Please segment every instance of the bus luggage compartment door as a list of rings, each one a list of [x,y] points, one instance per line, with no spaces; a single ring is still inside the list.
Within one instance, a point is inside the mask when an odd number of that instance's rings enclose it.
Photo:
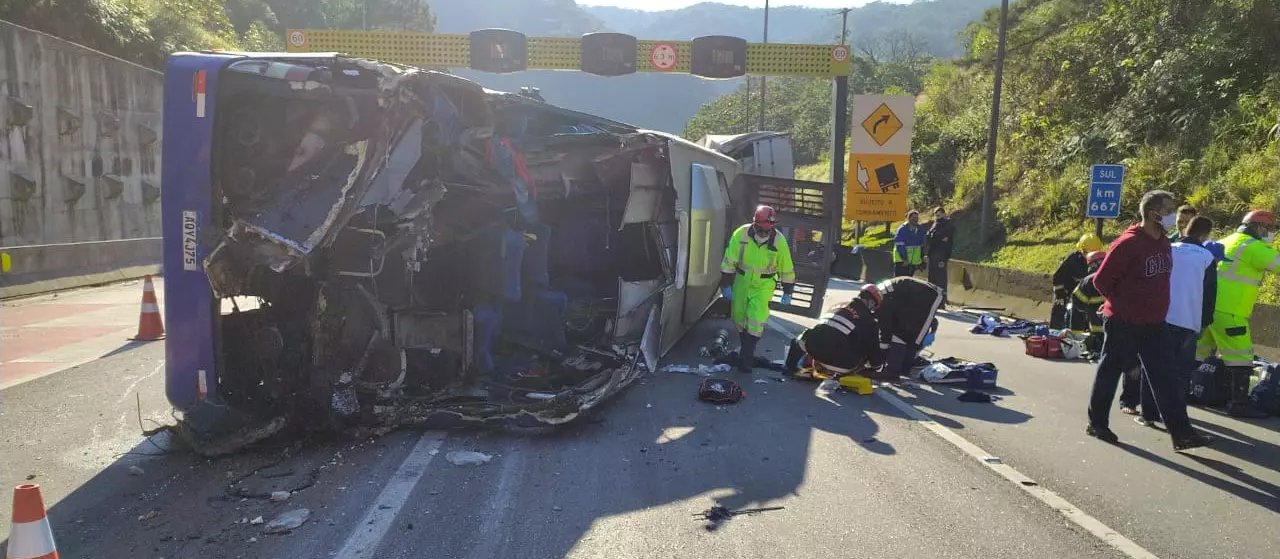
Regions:
[[[785,235],[791,249],[796,275],[796,284],[791,305],[783,305],[778,301],[782,295],[780,285],[770,305],[771,309],[817,318],[822,312],[834,254],[833,247],[839,240],[841,191],[833,184],[739,173],[733,189],[741,203],[735,205],[736,224],[749,222],[756,207],[762,204],[772,206],[778,213],[778,233]]]

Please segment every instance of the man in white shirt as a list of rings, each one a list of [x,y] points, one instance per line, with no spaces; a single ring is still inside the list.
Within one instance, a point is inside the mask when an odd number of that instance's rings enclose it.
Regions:
[[[1170,304],[1166,319],[1166,326],[1172,340],[1173,361],[1180,389],[1179,394],[1184,402],[1191,375],[1196,366],[1195,351],[1200,332],[1213,321],[1217,281],[1216,256],[1204,246],[1212,231],[1213,223],[1208,217],[1196,216],[1185,226],[1184,235],[1171,244],[1173,264],[1170,281]],[[1141,417],[1136,418],[1138,422],[1147,425],[1160,419],[1160,414],[1144,378],[1142,389]]]

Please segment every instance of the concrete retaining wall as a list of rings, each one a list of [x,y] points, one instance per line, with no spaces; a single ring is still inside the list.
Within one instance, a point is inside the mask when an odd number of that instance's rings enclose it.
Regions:
[[[67,285],[76,275],[98,276],[143,265],[154,267],[161,263],[158,238],[161,234],[159,191],[163,76],[158,72],[37,32],[0,21],[0,174],[0,249],[9,253],[15,266],[0,278],[0,296],[31,291],[16,286],[58,280]],[[94,244],[101,241],[123,241],[113,244]]]
[[[977,306],[996,306],[1008,308],[1019,316],[1043,320],[1047,319],[1052,299],[1052,281],[1050,275],[1025,272],[993,267],[963,261],[951,260],[949,267],[949,298],[953,303]],[[1253,342],[1258,346],[1258,353],[1272,359],[1280,358],[1280,307],[1272,305],[1257,305],[1251,321]],[[1010,297],[1023,300],[1019,302],[1009,301]]]
[[[0,299],[4,299],[135,278],[150,274],[157,274],[161,272],[162,246],[160,237],[153,238],[21,246],[3,250],[11,256],[12,266],[10,273],[0,275]]]

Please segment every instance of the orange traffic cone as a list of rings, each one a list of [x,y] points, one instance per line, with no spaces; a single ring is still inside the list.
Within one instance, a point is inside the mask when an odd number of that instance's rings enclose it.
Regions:
[[[12,523],[6,555],[6,559],[59,559],[39,485],[33,484],[24,484],[16,487],[14,491]]]
[[[131,340],[138,341],[154,341],[162,339],[166,336],[151,276],[149,275],[144,278],[143,295],[138,332]]]

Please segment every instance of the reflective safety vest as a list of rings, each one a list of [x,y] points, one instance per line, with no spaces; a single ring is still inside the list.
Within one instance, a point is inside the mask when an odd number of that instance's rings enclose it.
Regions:
[[[913,228],[909,225],[902,225],[895,234],[895,245],[891,255],[894,263],[904,263],[915,266],[922,264],[922,250],[925,239],[925,229],[918,225]],[[905,261],[900,253],[905,251]]]
[[[1237,232],[1221,240],[1227,260],[1218,264],[1218,284],[1215,311],[1237,316],[1248,317],[1252,314],[1264,274],[1269,271],[1276,272],[1280,271],[1280,252],[1248,234]]]
[[[773,232],[768,240],[762,244],[757,243],[749,232],[751,224],[741,226],[735,231],[727,244],[720,272],[751,276],[751,279],[777,279],[783,283],[794,283],[796,278],[791,254],[786,238]]]

